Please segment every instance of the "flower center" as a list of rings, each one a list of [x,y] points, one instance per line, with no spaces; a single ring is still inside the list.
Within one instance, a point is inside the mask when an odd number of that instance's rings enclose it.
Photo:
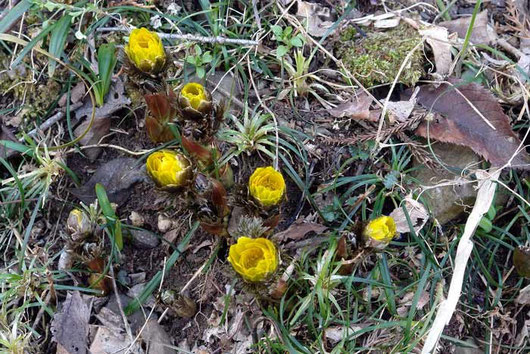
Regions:
[[[149,41],[148,39],[144,37],[139,37],[141,38],[138,38],[137,44],[142,48],[146,49],[149,48]]]
[[[179,162],[175,156],[167,155],[161,156],[159,170],[173,170],[174,172],[178,172],[182,170],[181,166]]]
[[[200,95],[199,89],[194,85],[190,87],[186,90],[187,95],[190,96],[196,96]]]
[[[242,262],[244,267],[248,269],[251,268],[255,268],[260,260],[263,259],[263,252],[261,249],[257,248],[253,248],[247,250],[243,252],[242,257]]]
[[[273,190],[281,189],[280,188],[280,186],[276,178],[266,177],[262,182],[262,186],[263,186],[268,189]]]

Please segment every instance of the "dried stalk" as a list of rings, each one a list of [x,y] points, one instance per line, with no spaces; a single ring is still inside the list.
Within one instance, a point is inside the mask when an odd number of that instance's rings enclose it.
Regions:
[[[421,121],[427,117],[428,113],[423,110],[420,111],[423,113],[416,114],[411,118],[404,122],[397,124],[393,127],[381,130],[380,136],[384,141],[388,137],[392,135],[396,134],[405,130],[412,130],[416,128]],[[344,138],[322,137],[322,142],[326,144],[333,145],[352,145],[357,143],[371,140],[375,140],[378,135],[377,133],[371,133],[369,134],[365,134]]]
[[[157,31],[158,36],[163,39],[168,39],[180,41],[198,42],[202,43],[219,44],[233,44],[243,46],[255,46],[259,45],[259,42],[254,40],[237,39],[233,39],[225,37],[220,36],[210,37],[188,34],[176,34],[158,33]],[[130,29],[123,27],[103,27],[96,30],[99,32],[130,32]]]

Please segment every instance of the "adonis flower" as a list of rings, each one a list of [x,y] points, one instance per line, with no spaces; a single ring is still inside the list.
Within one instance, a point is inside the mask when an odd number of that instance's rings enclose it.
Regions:
[[[228,260],[231,264],[236,272],[240,274],[246,281],[253,282],[263,281],[277,270],[278,264],[278,253],[274,244],[269,240],[265,238],[258,238],[240,237],[235,244],[230,247]]]
[[[163,189],[173,189],[184,186],[190,182],[191,174],[191,166],[189,160],[183,155],[170,150],[162,150],[153,153],[147,158],[146,167],[148,173],[157,186]]]
[[[393,218],[389,216],[381,216],[369,222],[365,228],[363,233],[365,237],[373,239],[373,240],[385,243],[389,243],[397,234],[396,230],[396,226],[395,222]]]
[[[256,169],[249,179],[249,190],[251,195],[264,207],[270,207],[278,204],[282,199],[284,195],[286,187],[284,179],[281,173],[276,170],[273,167],[270,166],[266,167],[261,167]]]
[[[147,73],[156,74],[161,71],[165,64],[166,56],[162,42],[158,35],[154,32],[149,31],[145,28],[140,28],[132,30],[127,44],[124,49],[130,61],[141,71]]]
[[[90,235],[93,231],[93,226],[91,221],[89,217],[86,213],[79,209],[73,209],[69,214],[67,221],[67,230],[71,235],[73,240],[78,240],[86,237]]]
[[[212,112],[213,106],[211,96],[204,86],[198,83],[191,82],[188,83],[181,89],[178,100],[179,105],[183,118],[188,119],[198,119],[203,118]]]

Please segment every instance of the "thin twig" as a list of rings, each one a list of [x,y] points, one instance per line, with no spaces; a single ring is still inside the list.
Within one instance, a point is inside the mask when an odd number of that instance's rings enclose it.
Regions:
[[[210,37],[188,34],[173,34],[161,33],[157,32],[158,36],[163,39],[168,39],[182,41],[199,42],[203,43],[218,44],[234,44],[244,46],[255,46],[259,45],[259,41],[240,39],[234,39],[221,36]],[[120,27],[103,27],[96,30],[99,32],[130,32],[130,28]]]
[[[130,328],[126,315],[125,315],[121,301],[120,295],[118,291],[113,268],[112,263],[109,270],[110,276],[111,274],[111,279],[116,298],[119,311],[123,320],[125,329],[132,342],[134,339],[131,328]]]
[[[49,118],[44,122],[37,128],[33,129],[29,132],[28,131],[27,135],[33,137],[37,134],[38,131],[44,131],[48,129],[54,124],[64,117],[65,113],[65,111],[61,110]],[[70,112],[73,112],[80,108],[83,104],[82,102],[77,102],[70,107]],[[24,137],[20,137],[19,141],[24,141]]]

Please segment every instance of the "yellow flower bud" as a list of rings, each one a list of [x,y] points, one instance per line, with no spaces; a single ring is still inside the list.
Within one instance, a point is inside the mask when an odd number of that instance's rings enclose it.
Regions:
[[[393,218],[389,216],[381,216],[369,222],[365,228],[363,233],[365,237],[370,238],[377,241],[385,243],[389,243],[397,234],[396,230],[396,226],[395,222]]]
[[[210,113],[213,107],[211,96],[204,86],[199,83],[192,82],[188,83],[181,89],[178,102],[184,119],[197,119],[202,118]]]
[[[90,235],[93,231],[93,226],[91,221],[89,217],[86,213],[81,210],[77,209],[73,209],[70,213],[67,220],[67,229],[71,236],[74,241],[82,239]]]
[[[264,207],[268,207],[276,205],[282,200],[286,187],[284,179],[281,173],[275,170],[272,166],[267,167],[261,167],[256,169],[249,179],[249,190],[251,195]]]
[[[174,189],[188,184],[191,178],[191,166],[189,160],[183,155],[170,150],[160,150],[149,155],[146,162],[146,168],[148,173],[157,186],[163,189]]]
[[[236,272],[240,274],[246,281],[253,282],[257,282],[265,280],[277,270],[278,264],[278,253],[274,244],[269,240],[265,238],[258,238],[240,237],[235,244],[230,247],[228,260]]]
[[[132,31],[130,35],[128,44],[126,45],[124,49],[129,59],[135,66],[137,68],[143,72],[155,74],[160,72],[165,65],[166,57],[163,45],[158,35],[154,32],[149,31],[145,28],[139,28]]]

